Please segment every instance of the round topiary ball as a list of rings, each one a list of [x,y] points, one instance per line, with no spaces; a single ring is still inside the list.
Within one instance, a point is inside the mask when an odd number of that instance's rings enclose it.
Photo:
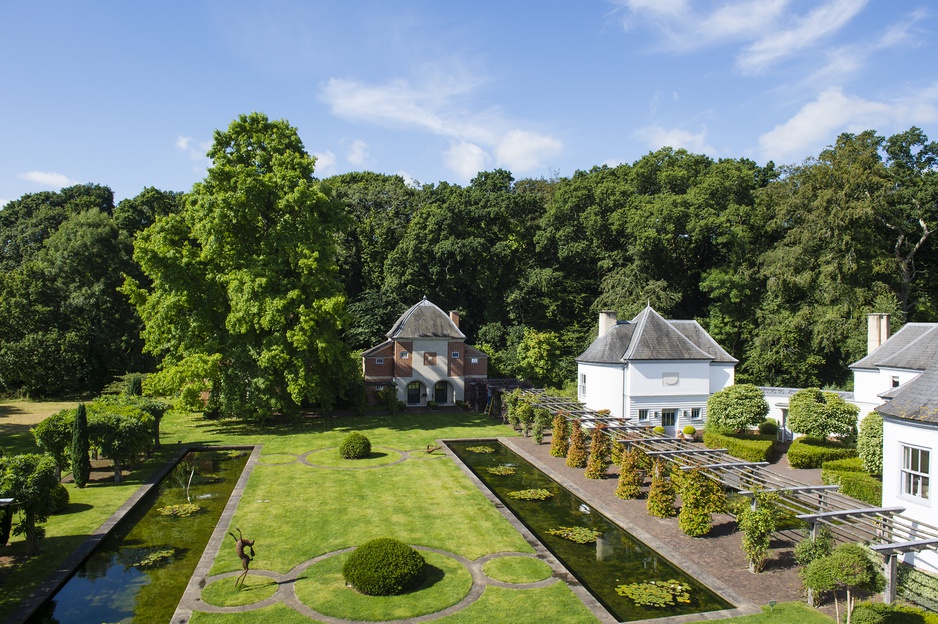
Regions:
[[[353,551],[343,566],[343,576],[348,584],[363,594],[377,596],[396,595],[419,584],[424,578],[425,559],[416,550],[401,541],[390,538],[378,538],[366,542]]]
[[[371,444],[368,438],[357,432],[352,432],[346,436],[339,448],[340,456],[345,459],[359,459],[367,457],[371,452]]]
[[[54,503],[54,513],[58,513],[64,510],[68,505],[70,501],[69,493],[63,484],[58,484],[54,491],[52,496]]]

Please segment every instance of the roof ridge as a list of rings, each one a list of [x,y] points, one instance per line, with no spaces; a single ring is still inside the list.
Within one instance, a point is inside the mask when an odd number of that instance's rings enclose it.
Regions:
[[[629,345],[621,359],[623,361],[628,361],[630,358],[630,354],[633,353],[640,340],[648,315],[648,310],[651,310],[650,304],[629,322],[636,324],[636,328],[633,332]],[[635,320],[642,316],[641,320],[637,321]]]

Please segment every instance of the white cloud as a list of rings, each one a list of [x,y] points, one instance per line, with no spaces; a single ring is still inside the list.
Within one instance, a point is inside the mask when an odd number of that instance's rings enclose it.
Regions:
[[[831,137],[844,132],[858,133],[868,129],[873,129],[882,134],[900,130],[912,125],[924,125],[938,121],[938,83],[927,89],[919,91],[912,97],[884,102],[871,101],[858,96],[847,95],[839,88],[827,88],[813,101],[806,104],[791,118],[760,137],[759,146],[764,158],[782,162],[789,162],[802,159],[830,143]]]
[[[655,125],[639,129],[635,135],[646,144],[651,150],[656,150],[662,147],[671,147],[677,149],[683,148],[694,153],[715,154],[716,150],[707,143],[707,130],[705,126],[699,133],[694,133],[678,128],[665,128],[661,126]]]
[[[0,209],[1,209],[12,200],[0,198]]]
[[[206,155],[212,144],[211,141],[197,141],[193,137],[180,135],[175,141],[175,145],[177,149],[188,154],[192,160],[203,161],[209,160]]]
[[[738,67],[747,72],[758,72],[780,59],[814,46],[821,40],[844,27],[848,23],[865,7],[867,0],[833,0],[818,7],[806,16],[793,18],[793,27],[779,31],[771,31],[765,32],[746,48],[737,60]]]
[[[486,169],[491,158],[487,152],[476,144],[464,141],[460,141],[451,145],[443,154],[444,163],[460,177],[461,181],[466,182],[472,179],[477,173]]]
[[[421,183],[414,177],[404,170],[400,170],[395,174],[401,176],[404,180],[405,185],[411,188],[418,189],[421,187]]]
[[[561,142],[551,137],[521,130],[512,130],[505,135],[495,148],[494,152],[499,165],[502,165],[513,171],[525,172],[533,170],[542,164],[546,158],[555,157],[561,153],[562,149]]]
[[[367,143],[364,141],[359,139],[355,139],[350,144],[346,158],[352,165],[361,166],[367,162],[369,155],[369,149]]]
[[[474,111],[470,100],[473,90],[483,81],[456,70],[445,76],[429,72],[429,77],[418,83],[400,79],[381,85],[373,85],[351,80],[332,78],[321,86],[320,99],[328,105],[332,114],[347,120],[400,129],[414,129],[447,138],[449,146],[442,154],[443,162],[466,181],[493,160],[510,168],[516,173],[525,173],[543,165],[542,158],[554,156],[560,152],[562,145],[556,138],[521,128],[495,110]]]
[[[65,175],[57,172],[33,171],[18,174],[19,178],[45,186],[55,188],[60,188],[71,185],[78,184],[78,182],[69,178]]]
[[[336,155],[331,151],[327,150],[327,151],[313,154],[316,160],[315,171],[318,177],[323,178],[334,174],[336,170]]]

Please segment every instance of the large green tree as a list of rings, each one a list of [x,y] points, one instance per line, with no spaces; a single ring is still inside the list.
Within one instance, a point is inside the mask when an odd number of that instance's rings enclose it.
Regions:
[[[9,497],[15,500],[16,509],[19,513],[19,521],[13,532],[16,535],[23,535],[27,546],[27,556],[33,556],[39,552],[39,541],[44,535],[45,531],[41,526],[55,510],[55,499],[52,492],[59,486],[53,458],[49,455],[23,454],[7,457],[0,457],[0,497]]]
[[[262,419],[276,413],[292,413],[308,402],[331,406],[347,389],[355,369],[340,335],[348,320],[336,266],[336,240],[348,224],[340,205],[325,194],[313,176],[315,160],[305,149],[295,129],[283,120],[272,121],[260,113],[239,116],[225,131],[216,131],[208,154],[213,163],[203,181],[194,185],[181,212],[164,216],[137,236],[134,255],[152,285],[148,287],[130,278],[123,289],[132,297],[145,323],[146,348],[161,358],[160,371],[146,380],[149,387],[169,392],[187,388],[189,398],[205,384],[210,391],[210,407],[236,417]]]

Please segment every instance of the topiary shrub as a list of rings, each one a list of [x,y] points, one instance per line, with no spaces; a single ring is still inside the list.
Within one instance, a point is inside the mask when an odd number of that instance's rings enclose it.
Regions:
[[[692,425],[687,425],[683,428],[682,433],[686,436],[693,437],[696,433],[696,428]]]
[[[703,439],[705,447],[714,449],[725,448],[730,455],[749,462],[772,461],[778,452],[776,436],[746,434],[722,433],[718,431],[712,431],[708,429],[704,434]]]
[[[568,467],[583,468],[587,465],[587,453],[585,441],[580,421],[579,419],[575,419],[572,423],[572,428],[570,442],[565,462]]]
[[[53,513],[58,513],[64,510],[69,503],[70,499],[68,491],[65,486],[59,483],[53,492],[53,497],[54,509]]]
[[[778,423],[772,419],[767,419],[758,424],[758,428],[759,434],[766,435],[777,436],[779,429]]]
[[[611,442],[609,436],[605,433],[606,425],[602,423],[598,423],[592,432],[592,438],[589,457],[586,468],[585,474],[586,478],[595,479],[601,479],[605,477],[606,472],[610,465],[611,461]]]
[[[686,534],[692,537],[701,537],[708,534],[712,526],[712,513],[718,513],[723,511],[726,505],[726,497],[721,485],[708,477],[698,468],[694,468],[683,475],[679,484],[680,494],[682,503],[679,515],[679,528]]]
[[[390,538],[377,538],[364,543],[353,551],[343,566],[343,575],[347,584],[363,594],[375,596],[385,596],[398,594],[419,584],[424,578],[425,561],[422,555],[406,544],[398,540]]]
[[[860,423],[857,441],[857,452],[863,463],[864,469],[869,473],[875,475],[882,475],[883,463],[883,418],[876,412],[870,412]]]
[[[656,426],[652,429],[653,433],[657,434],[658,435],[664,435],[666,431],[664,427],[660,425]]]
[[[673,483],[664,475],[665,471],[663,463],[659,460],[655,466],[655,473],[652,479],[646,506],[649,514],[657,517],[664,518],[672,517],[676,515],[677,511],[675,507],[676,491]]]
[[[640,458],[636,449],[629,449],[622,452],[620,466],[620,474],[615,494],[618,498],[625,499],[633,499],[637,498],[641,495],[642,487],[644,480],[644,470],[639,467]]]
[[[342,458],[347,459],[359,459],[367,457],[371,452],[371,444],[368,438],[357,432],[351,432],[345,438],[339,448],[339,453]]]

